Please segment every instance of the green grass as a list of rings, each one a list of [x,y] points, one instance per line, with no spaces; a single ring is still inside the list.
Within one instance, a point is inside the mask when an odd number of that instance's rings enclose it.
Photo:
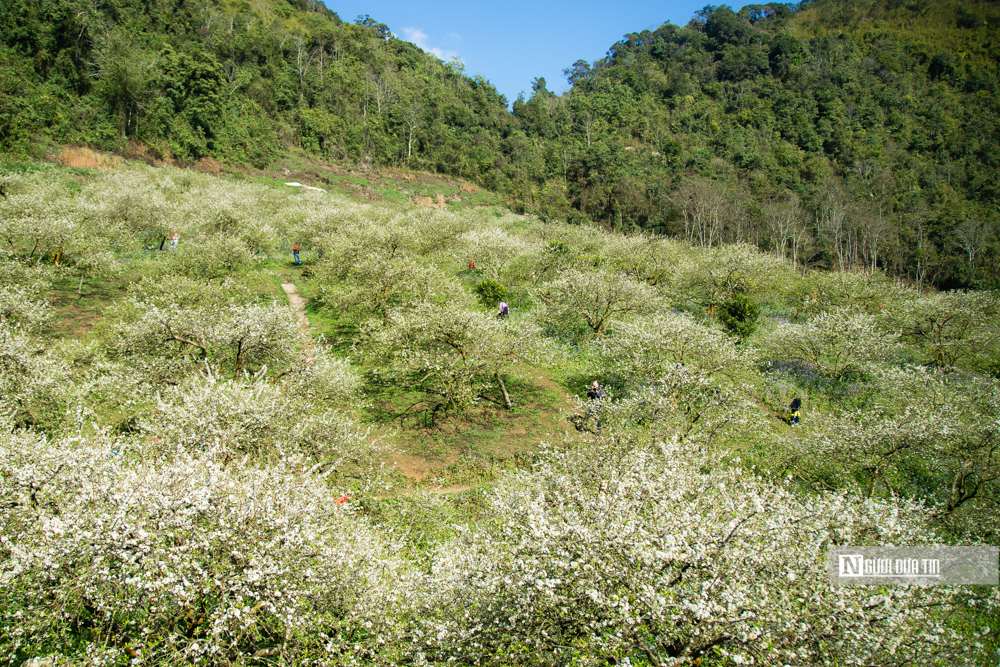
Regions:
[[[463,181],[425,172],[409,172],[401,170],[383,169],[362,170],[334,165],[313,159],[300,153],[294,153],[287,156],[271,170],[234,176],[243,180],[287,188],[285,182],[297,182],[326,189],[331,192],[347,196],[357,201],[390,203],[411,205],[414,197],[435,197],[439,193],[448,199],[458,196],[460,200],[446,203],[448,209],[499,206],[505,201],[494,193],[476,188],[477,192],[463,192]],[[404,178],[404,173],[411,178]]]
[[[357,369],[368,377],[363,392],[364,409],[354,416],[377,430],[394,451],[405,453],[405,460],[396,460],[403,473],[412,480],[419,478],[433,480],[433,484],[462,485],[489,483],[500,471],[522,465],[534,452],[541,441],[561,440],[572,427],[561,414],[569,409],[563,387],[549,380],[543,369],[525,366],[518,368],[516,373],[504,374],[504,380],[514,405],[512,409],[505,408],[499,387],[492,387],[470,408],[457,413],[438,408],[422,393],[408,386],[380,381],[371,373],[375,368],[362,365]],[[315,300],[317,285],[307,279],[299,267],[271,265],[267,270],[273,285],[292,281],[301,297],[309,300],[304,308],[318,341],[337,356],[349,356],[362,323],[351,313],[339,313],[323,307]]]
[[[113,277],[82,275],[67,270],[58,278],[52,281],[50,299],[55,315],[50,324],[53,335],[58,338],[87,338],[97,323],[102,320],[106,310],[125,296],[130,282],[129,278],[124,276]]]
[[[529,376],[506,375],[505,382],[515,406],[509,410],[502,405],[499,389],[488,392],[472,407],[460,412],[434,411],[423,395],[406,387],[371,382],[366,386],[368,410],[363,419],[385,432],[394,448],[420,460],[436,483],[447,484],[483,483],[494,478],[499,471],[520,465],[533,454],[541,441],[561,440],[572,428],[561,414],[567,407],[564,394],[536,369],[525,369]]]

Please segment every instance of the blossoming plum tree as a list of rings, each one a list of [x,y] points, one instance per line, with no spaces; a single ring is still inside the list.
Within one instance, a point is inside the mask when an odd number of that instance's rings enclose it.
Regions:
[[[328,308],[343,311],[353,311],[361,315],[377,315],[384,320],[388,320],[391,310],[407,303],[420,302],[433,297],[438,292],[461,294],[461,289],[456,290],[449,280],[433,267],[423,267],[404,255],[389,257],[378,254],[365,254],[360,256],[346,268],[329,270],[327,266],[320,266],[314,274],[319,286],[319,300]]]
[[[873,502],[842,492],[803,497],[784,481],[769,481],[738,466],[720,465],[711,453],[673,440],[637,450],[620,459],[602,446],[551,453],[533,471],[511,475],[489,496],[496,527],[465,537],[441,554],[436,575],[454,577],[462,607],[426,652],[441,660],[476,660],[482,664],[553,664],[609,660],[656,664],[785,664],[833,661],[873,663],[899,659],[929,664],[942,650],[969,665],[986,652],[984,644],[966,652],[967,640],[947,624],[948,609],[962,607],[974,594],[954,588],[904,588],[832,587],[828,579],[827,545],[875,543],[930,544],[936,539],[907,501]],[[988,593],[989,604],[996,609],[1000,596]]]
[[[816,434],[801,441],[801,447],[814,459],[827,462],[832,469],[843,470],[866,496],[894,497],[919,495],[925,499],[928,514],[936,519],[967,525],[970,520],[978,521],[981,534],[997,533],[997,504],[1000,476],[1000,430],[997,426],[1000,413],[1000,385],[994,380],[976,380],[940,370],[909,366],[881,371],[877,375],[878,390],[859,407],[843,411],[830,419]]]
[[[178,382],[184,374],[203,364],[215,378],[226,374],[236,378],[268,365],[288,364],[296,355],[299,332],[294,316],[288,307],[274,303],[231,304],[220,307],[205,305],[187,306],[181,303],[148,299],[136,296],[127,304],[121,320],[111,326],[110,350],[116,355],[163,362],[150,367],[158,381]]]
[[[572,269],[564,273],[562,277],[543,285],[538,292],[538,298],[545,307],[541,317],[543,322],[559,329],[571,330],[584,327],[597,336],[602,335],[610,324],[630,316],[654,312],[663,306],[659,294],[654,288],[623,275],[614,275],[600,270],[589,272]]]
[[[18,427],[32,427],[55,430],[60,429],[73,402],[72,377],[69,369],[59,356],[18,329],[11,326],[6,320],[0,319],[0,415],[8,415]]]
[[[923,296],[905,302],[897,309],[886,312],[885,317],[888,326],[901,333],[902,340],[913,345],[927,362],[947,369],[957,367],[972,371],[989,372],[1000,369],[1000,331],[996,324],[1000,314],[1000,302],[994,294],[987,292],[943,292]]]
[[[894,350],[898,336],[886,331],[875,316],[846,309],[835,309],[820,314],[803,324],[781,323],[770,336],[768,342],[769,351],[775,358],[799,360],[812,365],[831,378],[843,378],[846,374],[863,370],[869,362],[888,357]]]
[[[457,304],[422,303],[414,307],[392,311],[387,322],[371,322],[363,329],[359,347],[367,359],[382,364],[381,375],[419,389],[432,401],[435,410],[445,408],[460,409],[468,406],[494,384],[500,388],[507,406],[511,408],[511,401],[502,378],[518,360],[531,354],[537,332],[527,323],[510,324],[478,311],[468,310]]]
[[[600,252],[608,269],[621,271],[633,279],[653,285],[661,284],[671,275],[673,267],[689,249],[672,239],[654,236],[643,233],[629,236],[613,236],[601,245]]]
[[[114,439],[106,435],[50,441],[40,435],[3,429],[0,439],[0,621],[7,629],[0,638],[5,663],[53,653],[103,664],[256,664],[266,659],[338,661],[338,656],[371,657],[397,646],[406,613],[416,605],[424,588],[421,575],[394,554],[392,539],[351,515],[350,506],[335,501],[341,491],[310,472],[308,460],[293,456],[275,459],[266,470],[187,452],[149,452],[135,440]]]
[[[731,338],[722,332],[702,324],[685,314],[669,312],[639,317],[615,324],[610,334],[596,341],[599,357],[599,368],[617,379],[626,386],[642,386],[657,378],[666,370],[675,365],[692,366],[708,376],[752,363],[754,353],[750,348],[735,346]]]

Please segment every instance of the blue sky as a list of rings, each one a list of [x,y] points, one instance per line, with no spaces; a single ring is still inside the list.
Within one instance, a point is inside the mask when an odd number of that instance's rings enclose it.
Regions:
[[[466,64],[466,75],[483,75],[512,103],[522,89],[529,98],[533,79],[544,76],[548,90],[561,94],[569,87],[562,72],[580,58],[591,62],[604,56],[608,48],[627,33],[653,29],[668,21],[680,26],[686,25],[708,2],[704,0],[627,0],[622,2],[521,0],[488,3],[465,0],[324,0],[345,22],[353,22],[358,15],[366,14],[389,27],[396,37],[411,42],[446,61],[457,55]],[[734,10],[743,5],[731,4]]]

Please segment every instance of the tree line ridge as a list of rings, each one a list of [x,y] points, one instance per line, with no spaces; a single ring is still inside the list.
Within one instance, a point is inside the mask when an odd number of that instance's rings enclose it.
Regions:
[[[389,27],[366,15],[348,23],[316,0],[241,2],[202,0],[180,4],[162,1],[114,0],[98,5],[79,1],[9,0],[0,19],[0,151],[12,157],[36,155],[45,141],[121,152],[132,142],[157,157],[267,168],[292,149],[329,162],[422,170],[463,178],[504,196],[515,210],[540,216],[683,237],[699,246],[748,241],[810,267],[879,269],[941,288],[994,288],[1000,279],[1000,144],[997,77],[999,8],[989,2],[832,0],[702,8],[685,27],[670,24],[626,35],[596,62],[578,61],[565,69],[570,91],[556,96],[541,77],[512,104],[481,75],[469,76],[460,61],[444,63],[392,35]]]

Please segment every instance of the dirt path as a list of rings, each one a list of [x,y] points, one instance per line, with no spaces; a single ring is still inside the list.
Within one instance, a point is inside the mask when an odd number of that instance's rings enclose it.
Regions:
[[[282,282],[281,286],[288,298],[289,302],[295,313],[301,331],[305,339],[303,349],[307,352],[313,351],[313,342],[308,319],[305,312],[305,304],[307,300],[301,297],[298,293],[296,287],[293,283]]]

